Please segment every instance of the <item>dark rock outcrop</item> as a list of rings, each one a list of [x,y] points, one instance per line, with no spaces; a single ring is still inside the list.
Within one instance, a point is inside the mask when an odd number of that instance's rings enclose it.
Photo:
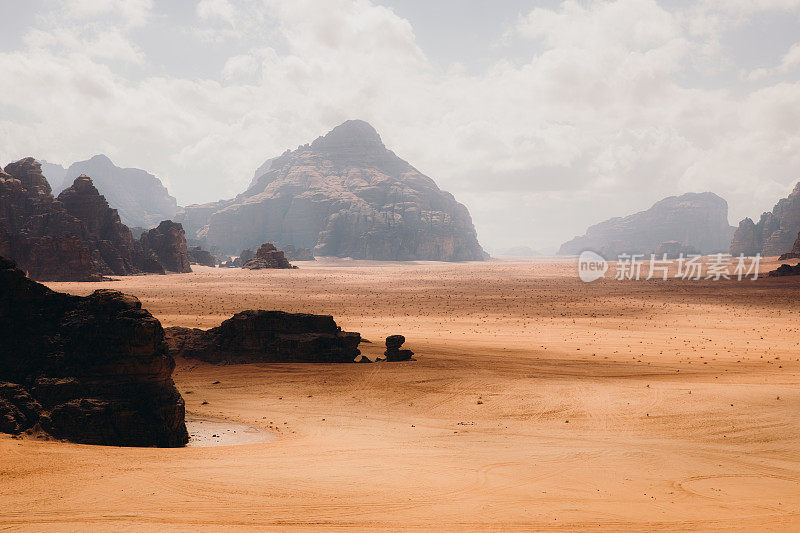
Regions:
[[[728,206],[725,200],[713,193],[691,193],[666,198],[654,204],[650,209],[621,218],[613,218],[590,227],[585,234],[563,244],[558,251],[559,255],[575,255],[587,250],[591,250],[610,260],[616,260],[620,254],[652,254],[661,243],[674,240],[705,254],[727,251],[734,228],[727,223]]]
[[[82,222],[67,212],[63,204],[53,198],[50,187],[43,175],[39,163],[31,157],[7,165],[5,171],[0,171],[0,255],[12,258],[33,278],[45,281],[81,281],[98,280],[102,278],[103,268],[95,259],[86,238],[86,231]]]
[[[71,186],[63,190],[57,199],[52,196],[49,184],[42,174],[40,164],[30,157],[7,165],[8,172],[0,171],[0,254],[15,260],[32,278],[42,281],[86,281],[99,280],[108,275],[129,275],[143,272],[164,273],[166,267],[179,272],[188,271],[188,258],[184,267],[179,258],[187,256],[185,240],[180,225],[169,222],[166,226],[150,231],[144,241],[134,241],[131,231],[122,223],[116,210],[111,208],[88,176],[82,175],[75,179]]]
[[[767,274],[770,277],[774,277],[791,276],[800,275],[800,262],[794,266],[787,264],[783,264],[775,270],[771,271]]]
[[[161,220],[172,219],[178,210],[176,199],[170,195],[168,191],[157,177],[143,170],[135,168],[123,168],[116,166],[106,155],[96,155],[88,160],[74,163],[64,171],[63,184],[58,190],[68,187],[76,177],[82,174],[91,176],[96,187],[112,207],[117,209],[123,223],[130,226],[152,227]]]
[[[190,264],[195,264],[212,267],[215,267],[217,263],[215,257],[209,251],[205,250],[198,246],[194,247],[188,248],[188,256]]]
[[[800,258],[800,233],[799,233],[790,251],[782,254],[779,258],[780,261],[791,259],[796,259]]]
[[[385,341],[386,347],[384,354],[385,360],[390,362],[405,361],[411,360],[415,352],[406,349],[402,350],[399,348],[405,343],[405,337],[402,335],[392,335],[387,337]]]
[[[259,248],[254,258],[250,259],[243,263],[242,268],[253,270],[262,269],[290,269],[294,268],[285,257],[283,252],[276,249],[274,245],[270,243],[264,243]]]
[[[88,243],[94,260],[100,267],[102,275],[129,275],[140,271],[134,264],[134,244],[130,230],[120,220],[117,211],[109,206],[106,200],[93,185],[93,181],[84,174],[75,179],[72,185],[61,192],[57,200],[64,206],[67,212],[82,222],[84,230],[84,241]]]
[[[244,193],[231,200],[185,208],[175,219],[184,223],[190,235],[230,253],[265,242],[272,242],[279,248],[289,245],[314,249],[315,256],[333,256],[383,260],[482,260],[486,257],[478,242],[468,210],[449,193],[440,190],[434,181],[386,148],[375,130],[367,122],[352,120],[339,125],[326,135],[293,151],[288,151],[271,161],[267,171],[256,179]]]
[[[181,224],[168,220],[164,220],[155,228],[142,233],[137,245],[143,255],[151,260],[155,258],[165,270],[178,273],[186,273],[191,272],[188,250],[184,231]]]
[[[744,255],[749,256],[760,254],[765,257],[778,256],[793,249],[793,245],[800,232],[800,181],[789,196],[778,201],[771,212],[764,212],[756,224],[750,217],[742,220],[735,232],[730,245],[730,253],[734,256]]]
[[[175,361],[167,354],[163,330],[158,320],[143,309],[138,299],[112,290],[98,290],[86,298],[56,292],[31,280],[8,259],[0,258],[0,382],[0,430],[17,433],[37,425],[54,437],[80,443],[131,446],[181,446],[187,442],[188,436],[184,420],[184,403],[171,377]]]
[[[192,358],[214,363],[297,362],[324,363],[352,362],[361,353],[357,348],[360,342],[360,333],[343,332],[330,315],[294,314],[280,311],[248,310],[236,314],[216,327],[208,330],[172,327],[166,329],[166,341],[172,355]]]

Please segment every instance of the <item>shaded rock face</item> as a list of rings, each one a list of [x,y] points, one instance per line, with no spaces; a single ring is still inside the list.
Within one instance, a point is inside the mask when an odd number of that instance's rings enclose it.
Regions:
[[[205,266],[214,267],[216,266],[216,259],[209,251],[203,250],[201,247],[197,246],[188,248],[188,256],[190,264],[197,264]]]
[[[185,237],[185,233],[181,224],[168,220],[164,220],[157,227],[143,233],[138,241],[138,245],[143,255],[151,261],[156,260],[165,270],[180,273],[186,273],[191,272],[188,250]]]
[[[741,221],[731,241],[730,250],[731,255],[737,256],[742,254],[748,256],[759,254],[763,256],[777,256],[793,250],[793,245],[800,232],[800,183],[798,183],[790,195],[786,198],[779,200],[771,212],[764,212],[757,223],[748,217]]]
[[[270,161],[265,173],[257,178],[245,192],[233,199],[200,206],[188,206],[177,217],[191,234],[230,253],[265,242],[273,242],[279,249],[290,244],[296,247],[313,249],[316,256],[335,256],[382,260],[483,260],[486,256],[478,242],[468,210],[449,193],[440,190],[434,182],[385,147],[376,131],[366,122],[356,120],[345,122],[314,142],[284,154]]]
[[[192,358],[214,363],[296,362],[325,363],[352,362],[359,353],[360,333],[343,332],[336,324],[332,317],[327,315],[296,314],[279,311],[249,310],[238,313],[217,327],[207,330],[173,327],[166,329],[166,339],[171,355]]]
[[[276,249],[274,245],[270,243],[264,243],[259,248],[254,258],[247,260],[242,264],[242,268],[254,270],[261,269],[289,269],[294,268],[285,257],[283,252]]]
[[[39,163],[32,158],[26,158],[6,166],[6,171],[0,171],[0,254],[12,258],[35,279],[46,281],[62,280],[67,281],[101,280],[103,270],[93,257],[82,222],[70,214],[61,203],[53,198],[50,187],[41,172]]]
[[[58,199],[68,212],[83,223],[85,240],[89,245],[94,260],[100,267],[102,274],[127,275],[137,273],[141,270],[134,265],[134,244],[130,230],[121,222],[116,210],[110,208],[106,200],[94,186],[92,180],[83,174],[75,179],[72,185],[59,194]]]
[[[143,309],[138,299],[112,290],[98,290],[86,298],[56,292],[31,280],[8,259],[0,258],[0,383],[0,430],[17,433],[39,424],[42,429],[54,437],[80,443],[128,446],[181,446],[187,442],[188,436],[184,420],[184,402],[171,377],[175,361],[167,354],[163,330],[158,320]]]
[[[162,257],[172,267],[176,257],[186,256],[186,245],[180,225],[169,222],[163,231],[150,236],[143,242],[134,240],[130,230],[122,223],[116,210],[112,208],[94,185],[92,179],[84,175],[75,179],[71,186],[63,190],[57,199],[52,196],[49,185],[42,174],[40,164],[31,158],[27,158],[6,166],[14,175],[0,170],[0,254],[13,259],[34,279],[45,281],[86,281],[99,280],[108,275],[128,275],[144,272],[165,273]]]
[[[590,227],[585,234],[563,244],[558,251],[559,255],[574,255],[586,250],[591,250],[610,260],[616,260],[620,254],[652,254],[661,243],[675,240],[704,254],[727,251],[734,229],[727,222],[728,205],[725,200],[713,193],[701,193],[691,193],[666,198],[654,204],[650,209],[621,218],[613,218]]]
[[[152,227],[161,220],[172,219],[178,210],[176,199],[172,197],[157,177],[141,169],[117,167],[106,155],[97,155],[88,160],[73,163],[63,174],[63,184],[58,190],[65,188],[71,184],[74,179],[82,174],[91,176],[96,187],[113,208],[117,209],[123,223],[130,226]],[[58,171],[51,165],[47,166],[57,175]]]

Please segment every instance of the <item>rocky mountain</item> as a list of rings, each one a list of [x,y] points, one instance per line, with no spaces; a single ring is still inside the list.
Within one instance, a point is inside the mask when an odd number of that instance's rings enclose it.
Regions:
[[[63,173],[60,187],[53,187],[57,193],[71,185],[74,179],[82,174],[91,176],[96,187],[113,208],[117,209],[123,223],[129,226],[153,227],[163,220],[172,219],[178,210],[176,199],[172,197],[157,177],[143,170],[135,168],[123,168],[116,166],[106,155],[96,155],[89,159],[73,163]],[[50,180],[51,184],[55,182],[60,166],[49,163],[42,167],[45,174]]]
[[[456,201],[450,193],[440,190],[434,181],[386,148],[377,132],[367,122],[352,120],[339,125],[326,135],[270,161],[268,170],[256,179],[248,189],[234,199],[185,208],[175,219],[183,223],[190,237],[202,240],[208,246],[216,246],[229,254],[270,241],[280,249],[290,244],[298,248],[312,248],[315,256],[334,256],[381,260],[482,260],[486,255],[480,246],[467,208]]]
[[[574,255],[586,250],[593,250],[608,259],[615,259],[622,253],[651,254],[663,243],[669,241],[677,241],[677,245],[697,250],[704,254],[727,251],[734,228],[728,224],[728,206],[724,199],[710,192],[700,193],[689,193],[679,196],[672,196],[655,203],[650,209],[620,218],[613,218],[590,227],[585,234],[562,244],[558,253],[562,255]]]
[[[182,446],[188,441],[184,402],[171,377],[175,362],[166,350],[163,327],[135,298],[109,289],[98,290],[89,296],[82,297],[56,292],[27,278],[10,260],[0,257],[0,432],[17,433],[38,425],[53,437],[80,443],[125,446]]]
[[[0,171],[0,254],[14,260],[34,279],[45,281],[81,281],[98,280],[109,275],[129,275],[143,272],[164,273],[165,269],[180,272],[188,272],[188,258],[184,264],[182,258],[186,258],[186,244],[180,224],[170,222],[145,240],[133,240],[130,229],[122,223],[116,210],[111,208],[88,176],[82,175],[75,179],[71,186],[63,190],[57,199],[53,197],[50,186],[41,171],[41,165],[31,157],[6,165],[5,171]]]
[[[763,256],[778,256],[793,249],[793,245],[800,232],[800,181],[789,196],[778,201],[771,212],[763,212],[757,224],[750,218],[743,219],[736,230],[730,245],[730,253],[737,256],[741,254],[748,256],[759,254]]]

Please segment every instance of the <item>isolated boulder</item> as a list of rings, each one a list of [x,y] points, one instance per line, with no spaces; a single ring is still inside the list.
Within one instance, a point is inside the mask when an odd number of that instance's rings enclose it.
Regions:
[[[360,333],[343,332],[330,315],[297,314],[279,311],[247,310],[236,314],[216,327],[208,330],[172,327],[166,329],[166,341],[171,355],[203,360],[214,363],[294,362],[323,363],[352,362],[359,353]]]
[[[85,298],[56,292],[31,280],[8,259],[0,258],[0,383],[0,431],[18,432],[37,424],[53,437],[80,443],[128,446],[181,446],[187,442],[188,436],[184,420],[184,402],[171,377],[175,361],[167,354],[163,330],[158,320],[143,308],[137,298],[111,290],[98,290]]]
[[[441,190],[434,181],[386,148],[376,130],[363,120],[349,120],[308,144],[270,160],[248,189],[234,199],[184,208],[175,219],[184,223],[190,235],[230,253],[265,242],[313,249],[315,255],[381,260],[481,260],[487,257],[480,245],[468,210],[449,193]]]
[[[254,258],[250,259],[243,263],[242,268],[253,270],[264,269],[289,269],[294,268],[285,257],[283,252],[276,249],[274,245],[270,243],[264,243],[259,248]]]
[[[384,352],[385,360],[391,362],[411,360],[415,352],[406,349],[401,351],[400,347],[405,343],[405,337],[402,335],[392,335],[387,337],[385,341],[386,347],[386,351]]]

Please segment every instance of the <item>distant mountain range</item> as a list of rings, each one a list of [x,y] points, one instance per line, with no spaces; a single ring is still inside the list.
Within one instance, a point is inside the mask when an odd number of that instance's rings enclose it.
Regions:
[[[125,225],[146,228],[154,227],[164,220],[172,219],[178,210],[177,200],[172,197],[159,179],[155,176],[143,170],[135,168],[122,168],[115,165],[107,156],[101,154],[84,161],[75,162],[67,168],[47,161],[41,161],[42,172],[50,184],[55,195],[70,186],[77,177],[84,174],[92,177],[94,185],[113,208],[117,209],[121,220]]]

